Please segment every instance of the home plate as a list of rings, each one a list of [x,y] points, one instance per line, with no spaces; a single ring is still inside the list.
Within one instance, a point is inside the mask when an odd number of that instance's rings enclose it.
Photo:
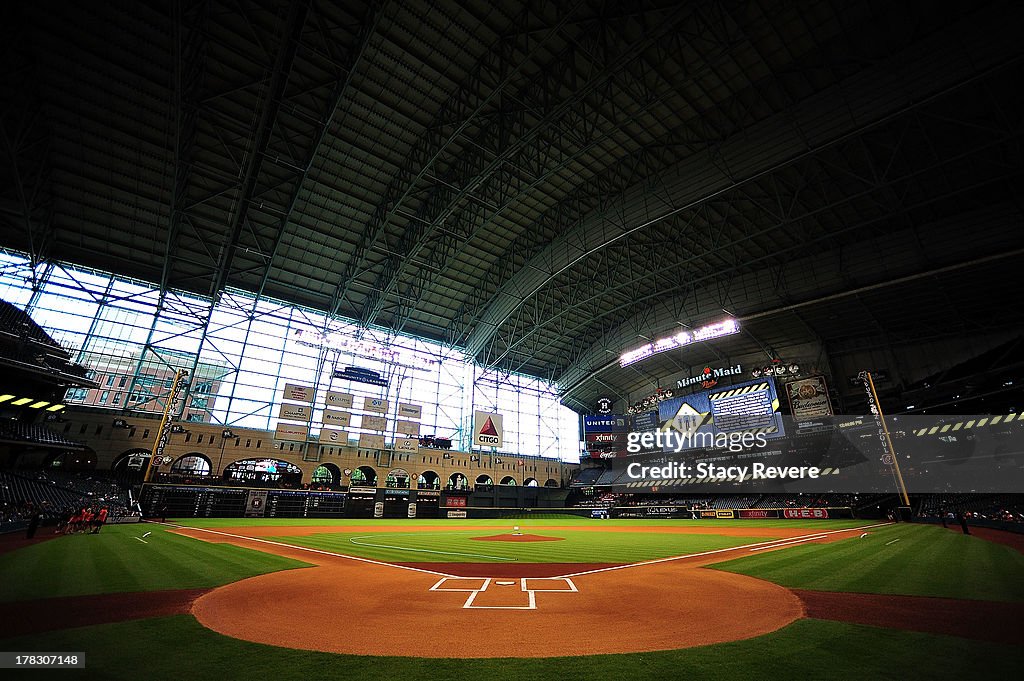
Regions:
[[[496,581],[495,583],[498,585],[504,586],[508,586],[516,584],[516,582],[514,581]]]

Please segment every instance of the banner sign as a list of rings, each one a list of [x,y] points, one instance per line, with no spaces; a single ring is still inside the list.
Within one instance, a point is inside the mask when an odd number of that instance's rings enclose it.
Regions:
[[[364,433],[359,434],[358,446],[361,448],[368,449],[384,449],[384,436]]]
[[[340,370],[336,368],[333,374],[334,378],[342,380],[346,380],[384,387],[388,386],[389,382],[380,376],[379,372],[351,366]]]
[[[715,512],[715,517],[721,519],[731,519],[735,517],[734,511],[730,509],[717,509]]]
[[[649,506],[645,507],[645,511],[648,516],[661,517],[673,515],[677,512],[676,507],[670,506]]]
[[[297,405],[282,403],[279,410],[279,419],[306,421],[308,422],[312,411],[311,406],[301,405]]]
[[[408,418],[420,419],[422,415],[422,405],[413,404],[399,403],[398,408],[398,416]]]
[[[349,427],[351,424],[351,414],[347,412],[328,410],[324,410],[322,417],[322,422],[326,425],[345,427]]]
[[[264,517],[266,512],[266,505],[268,494],[268,490],[254,490],[250,489],[248,493],[245,510],[244,517]]]
[[[758,519],[779,518],[778,510],[772,509],[742,509],[737,511],[739,519]]]
[[[408,438],[396,437],[394,441],[394,450],[401,452],[411,452],[413,453],[418,452],[419,444],[418,438],[412,437]]]
[[[467,497],[463,496],[451,496],[446,498],[444,503],[445,507],[467,507]]]
[[[382,416],[373,416],[363,415],[361,418],[361,428],[369,430],[382,431],[386,430],[386,418]]]
[[[823,508],[800,508],[796,509],[788,508],[782,510],[783,518],[800,519],[825,519],[829,518],[828,510]]]
[[[501,448],[503,445],[503,414],[474,411],[474,423],[472,444],[483,447],[490,447]]]
[[[584,429],[587,433],[610,432],[629,432],[629,420],[626,416],[620,415],[602,415],[600,416],[584,416]]]
[[[384,503],[379,501],[374,503],[374,518],[382,518],[384,514]]]
[[[283,391],[283,399],[291,401],[312,404],[314,397],[314,388],[309,386],[305,386],[294,384],[285,384]]]
[[[676,385],[678,389],[682,389],[699,384],[702,389],[709,389],[715,387],[721,378],[742,375],[742,367],[739,363],[733,366],[719,367],[706,366],[700,374],[687,376],[681,379],[677,380]]]
[[[324,428],[320,432],[319,440],[320,444],[343,445],[348,445],[348,433],[344,431]]]
[[[378,398],[364,397],[363,410],[383,414],[387,412],[389,405],[388,399]]]
[[[303,442],[308,439],[308,426],[303,426],[279,423],[276,428],[275,433],[275,439],[283,441],[296,441]]]
[[[717,516],[715,510],[703,510],[699,513],[701,518],[716,518]]]
[[[349,495],[359,495],[362,499],[362,495],[366,495],[375,496],[377,491],[376,487],[354,486],[349,488]]]
[[[463,518],[461,519],[467,518],[467,512],[464,510],[451,510],[447,512],[447,517],[450,518]]]
[[[412,502],[408,504],[407,515],[408,518],[416,518],[416,502]]]
[[[396,432],[407,435],[418,436],[420,431],[420,423],[413,421],[408,421],[400,420],[396,422]]]
[[[659,428],[658,410],[653,410],[636,414],[631,416],[632,424],[631,429],[636,432],[652,432]]]
[[[353,405],[353,395],[349,393],[330,391],[326,395],[325,406],[346,409],[351,409]]]
[[[612,445],[619,444],[625,444],[628,439],[628,433],[624,432],[600,433],[586,433],[585,440],[588,444],[593,443]]]
[[[417,498],[437,498],[441,495],[439,490],[417,490]]]
[[[808,378],[786,383],[785,387],[794,419],[800,421],[820,418],[833,415],[826,382],[823,376],[814,376]]]

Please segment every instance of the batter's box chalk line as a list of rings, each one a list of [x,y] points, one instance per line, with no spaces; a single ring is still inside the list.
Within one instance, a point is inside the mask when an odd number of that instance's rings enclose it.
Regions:
[[[536,610],[536,593],[578,593],[578,589],[572,580],[567,577],[504,579],[498,578],[450,577],[443,577],[431,587],[428,591],[461,592],[469,594],[462,608],[471,609]],[[499,601],[506,597],[508,601],[519,601],[514,605],[478,604],[477,599],[482,594],[491,597],[497,596]]]

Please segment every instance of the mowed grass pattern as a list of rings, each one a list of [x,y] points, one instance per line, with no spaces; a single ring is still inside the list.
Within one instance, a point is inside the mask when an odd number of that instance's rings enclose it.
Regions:
[[[55,597],[108,593],[214,587],[256,575],[308,565],[301,562],[262,552],[225,544],[215,544],[173,534],[161,526],[146,524],[142,525],[109,525],[98,535],[73,535],[60,537],[0,555],[0,601],[6,602]],[[143,542],[138,539],[146,532],[152,532]]]
[[[773,528],[806,529],[821,531],[857,527],[879,523],[875,521],[851,519],[843,520],[827,520],[767,519],[763,520],[689,519],[618,519],[600,520],[577,517],[547,517],[543,513],[528,518],[472,519],[417,518],[413,519],[329,519],[295,518],[254,519],[250,518],[206,518],[168,519],[169,523],[201,528],[271,527],[275,526],[290,527],[338,527],[340,532],[347,527],[395,527],[400,528],[441,527],[455,529],[470,527],[492,528],[503,531],[511,531],[514,526],[519,526],[524,531],[531,532],[542,527],[586,527],[590,528],[615,527],[744,528],[754,530],[767,527]],[[756,531],[750,531],[751,536],[757,535]]]
[[[20,672],[5,670],[5,679],[100,679],[112,681],[164,680],[215,681],[252,677],[288,681],[301,679],[367,681],[470,681],[481,679],[492,681],[662,681],[680,679],[723,681],[890,679],[902,681],[987,678],[1008,679],[1018,675],[1021,648],[963,639],[818,620],[799,620],[781,630],[749,640],[688,649],[630,654],[534,659],[426,659],[340,655],[268,646],[230,638],[205,629],[192,616],[184,615],[45,633],[0,641],[0,649],[11,651],[86,651],[86,670],[62,670],[47,677],[38,671]]]
[[[1009,547],[933,526],[898,524],[870,530],[867,537],[822,545],[800,545],[717,564],[715,568],[761,578],[787,587],[815,590],[944,597],[1013,602],[1024,602],[1024,555]]]
[[[729,536],[647,532],[592,532],[538,529],[537,534],[546,537],[558,537],[560,541],[518,542],[473,540],[475,536],[496,536],[494,531],[480,530],[397,532],[371,534],[346,532],[270,538],[274,541],[390,562],[448,562],[465,563],[514,562],[537,563],[631,563],[674,556],[685,555],[767,541],[765,537],[733,537]],[[756,527],[750,527],[751,532],[756,534]]]

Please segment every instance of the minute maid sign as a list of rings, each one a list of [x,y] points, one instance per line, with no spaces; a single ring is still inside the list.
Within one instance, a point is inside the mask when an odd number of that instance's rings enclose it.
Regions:
[[[499,414],[479,411],[474,411],[473,444],[483,447],[490,447],[501,448],[503,445],[503,415]]]
[[[739,363],[733,366],[721,367],[705,367],[701,373],[697,375],[682,378],[676,382],[677,388],[680,389],[699,384],[703,389],[709,389],[717,385],[721,378],[729,376],[738,376],[742,374],[742,368]]]

